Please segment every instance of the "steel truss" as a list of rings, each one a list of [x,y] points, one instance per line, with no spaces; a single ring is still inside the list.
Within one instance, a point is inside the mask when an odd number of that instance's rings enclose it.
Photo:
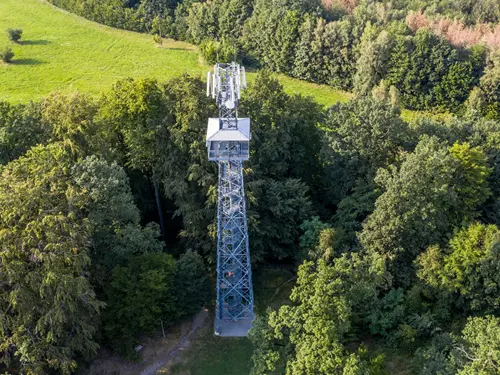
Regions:
[[[251,327],[254,317],[254,301],[246,215],[242,162],[248,159],[248,145],[245,152],[237,153],[228,160],[226,155],[224,159],[216,159],[219,167],[218,204],[217,276],[217,291],[215,333],[222,336],[245,336]],[[246,78],[244,68],[234,62],[227,64],[216,64],[214,74],[208,73],[207,95],[211,95],[216,101],[219,108],[219,124],[221,133],[226,131],[225,142],[231,142],[231,132],[238,129],[238,106],[242,89],[246,88]],[[241,139],[233,142],[241,147]]]
[[[218,216],[218,259],[217,270],[218,278],[217,288],[216,327],[232,321],[253,321],[253,294],[246,214],[246,209],[243,180],[242,161],[219,161]]]

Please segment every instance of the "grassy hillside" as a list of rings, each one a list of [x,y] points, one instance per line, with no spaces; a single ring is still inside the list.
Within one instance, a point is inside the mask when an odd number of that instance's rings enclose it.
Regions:
[[[166,40],[162,48],[157,47],[150,36],[146,35],[118,30],[94,23],[55,8],[39,0],[0,0],[0,48],[10,44],[4,32],[5,28],[22,28],[24,32],[22,44],[11,44],[15,57],[14,63],[7,65],[0,63],[0,99],[12,102],[24,102],[34,99],[40,99],[55,90],[68,91],[79,91],[97,94],[108,88],[119,79],[127,77],[155,77],[163,81],[185,72],[204,77],[208,67],[200,63],[195,46],[181,42]],[[349,99],[349,94],[324,86],[316,85],[284,77],[280,77],[288,92],[314,96],[317,101],[326,105]],[[254,74],[250,74],[249,80],[252,81]]]

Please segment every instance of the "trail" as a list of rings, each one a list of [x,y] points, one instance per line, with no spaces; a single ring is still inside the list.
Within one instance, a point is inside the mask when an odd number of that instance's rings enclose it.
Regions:
[[[158,370],[159,370],[178,355],[181,350],[187,349],[190,345],[190,338],[198,332],[200,328],[202,328],[208,316],[208,310],[204,309],[198,313],[193,320],[191,330],[186,334],[180,338],[178,342],[168,353],[165,357],[151,365],[146,368],[140,372],[140,375],[155,375]]]

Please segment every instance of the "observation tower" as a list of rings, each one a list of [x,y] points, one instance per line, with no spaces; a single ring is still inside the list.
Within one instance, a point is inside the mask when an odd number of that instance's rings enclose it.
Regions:
[[[254,317],[254,304],[246,212],[242,163],[249,159],[250,127],[250,118],[238,118],[238,106],[242,90],[246,88],[245,68],[233,62],[228,64],[217,63],[214,67],[214,72],[209,72],[207,82],[207,95],[215,99],[219,109],[219,118],[209,118],[206,141],[209,160],[217,162],[219,167],[218,186],[218,224],[217,247],[217,292],[215,326],[215,335],[232,337],[245,336],[252,325]]]

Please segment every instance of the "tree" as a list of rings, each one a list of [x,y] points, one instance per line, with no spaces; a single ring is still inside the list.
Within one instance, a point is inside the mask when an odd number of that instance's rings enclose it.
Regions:
[[[482,317],[469,317],[467,323],[460,336],[452,335],[445,333],[437,336],[428,348],[422,348],[417,351],[414,363],[415,373],[419,375],[435,374],[454,375],[499,374],[500,364],[500,349],[499,345],[500,333],[500,318],[492,316],[486,316]]]
[[[270,374],[278,371],[289,374],[368,374],[368,364],[355,353],[349,352],[344,345],[346,336],[351,330],[351,320],[360,310],[365,308],[367,302],[375,298],[377,286],[381,285],[383,267],[379,260],[367,260],[353,253],[351,258],[344,256],[333,260],[332,265],[321,259],[316,263],[306,262],[299,267],[297,284],[290,297],[292,304],[283,306],[277,311],[269,311],[267,321],[263,319],[259,320],[250,333],[250,337],[256,348],[253,358],[253,374]]]
[[[412,135],[406,123],[401,120],[399,110],[389,104],[369,98],[354,100],[344,104],[337,104],[331,107],[326,113],[325,126],[329,148],[336,154],[356,161],[361,170],[361,174],[375,172],[378,168],[386,166],[397,161],[406,150],[410,149],[412,141]]]
[[[478,149],[473,149],[469,152],[465,151],[470,147],[466,144],[455,146],[468,154],[466,158],[454,155],[455,151],[450,151],[446,145],[433,138],[423,137],[414,152],[407,157],[398,170],[393,167],[387,170],[380,170],[376,178],[376,183],[382,186],[385,191],[376,201],[374,211],[365,222],[359,238],[361,243],[366,250],[386,255],[391,261],[390,269],[398,282],[408,286],[413,277],[412,264],[417,255],[431,245],[445,243],[453,228],[474,219],[479,202],[483,203],[489,195],[485,178],[489,173],[484,156]],[[466,203],[471,195],[475,197],[470,205]],[[464,162],[469,157],[476,162]]]
[[[176,265],[176,273],[174,285],[178,309],[182,316],[189,316],[198,312],[210,298],[211,285],[207,276],[207,271],[202,258],[198,253],[189,250],[181,256]]]
[[[135,204],[129,184],[129,180],[123,168],[114,163],[109,163],[95,156],[90,156],[75,163],[71,170],[74,188],[82,197],[78,203],[88,219],[91,230],[89,251],[92,259],[91,274],[92,283],[103,294],[102,288],[115,266],[125,264],[129,256],[153,252],[161,252],[164,246],[158,239],[160,233],[157,224],[150,223],[145,228],[140,225],[140,213]]]
[[[168,324],[176,320],[179,315],[175,302],[174,287],[176,263],[171,255],[163,253],[149,253],[129,258],[127,266],[119,266],[114,268],[110,282],[107,288],[108,299],[107,306],[104,312],[104,330],[106,338],[112,347],[120,353],[129,357],[134,357],[137,353],[133,350],[139,335],[150,333],[164,321]]]
[[[8,28],[7,30],[6,28],[6,33],[9,40],[15,43],[18,43],[21,39],[23,32],[23,30],[21,29],[14,29]]]
[[[287,73],[292,70],[295,59],[295,47],[298,37],[298,31],[301,21],[301,17],[298,11],[289,10],[277,20],[277,26],[275,31],[272,36],[272,40],[266,47],[262,57],[262,63],[271,70],[282,73]]]
[[[11,48],[9,47],[3,47],[0,51],[0,60],[7,64],[11,63],[15,55]]]
[[[496,52],[497,53],[492,53],[488,61],[484,74],[480,79],[479,84],[470,94],[467,105],[469,113],[477,113],[489,119],[500,119],[500,53]]]
[[[299,257],[297,244],[300,234],[299,225],[312,214],[312,206],[308,194],[308,187],[298,179],[287,179],[283,181],[277,181],[266,177],[246,183],[246,188],[249,202],[247,209],[250,244],[253,262],[261,261],[265,258],[284,259],[295,259]]]
[[[413,135],[406,123],[402,121],[399,115],[399,110],[388,103],[368,98],[354,100],[344,104],[336,104],[326,111],[323,127],[325,134],[325,139],[322,158],[326,165],[325,169],[327,176],[329,191],[325,194],[327,202],[335,207],[339,205],[340,201],[357,190],[356,200],[361,203],[366,198],[372,200],[377,196],[370,193],[376,189],[371,182],[378,168],[385,167],[392,163],[398,163],[407,150],[411,147]],[[360,214],[361,221],[370,211],[372,203],[367,202],[365,214]],[[349,207],[343,206],[342,210]]]
[[[457,375],[490,374],[500,374],[500,318],[492,316],[469,318],[466,326],[462,332],[462,344],[457,346],[455,356],[460,362],[464,363],[463,367],[457,372]]]
[[[361,36],[357,33],[353,24],[349,19],[333,22],[326,24],[324,33],[322,37],[324,40],[323,50],[324,70],[324,79],[323,83],[346,90],[352,89],[353,79],[355,72],[355,64],[358,58],[356,46]]]
[[[498,286],[500,282],[499,275],[500,243],[500,231],[495,225],[485,225],[477,223],[469,226],[456,233],[450,241],[448,246],[442,249],[437,246],[432,246],[418,258],[420,269],[418,274],[421,279],[432,286],[443,289],[450,293],[455,293],[461,297],[455,301],[459,305],[465,303],[465,308],[475,311],[497,311],[500,307],[500,302]]]
[[[185,247],[201,253],[209,258],[213,259],[215,254],[213,243],[216,233],[215,227],[217,171],[216,164],[208,161],[205,142],[207,118],[214,116],[217,112],[215,105],[205,94],[205,84],[198,78],[194,78],[186,75],[169,81],[162,89],[165,94],[168,111],[168,121],[164,129],[166,133],[166,142],[162,144],[161,155],[159,162],[159,175],[163,183],[165,196],[173,200],[177,209],[176,214],[182,217],[184,227],[180,235],[184,242]]]
[[[0,102],[0,164],[5,164],[18,158],[24,154],[32,147],[38,144],[46,143],[50,137],[50,127],[42,120],[40,104],[31,103],[24,105],[23,104],[14,106],[5,102]]]
[[[310,219],[303,222],[300,226],[300,228],[303,234],[300,238],[300,254],[297,258],[300,263],[306,260],[312,260],[314,261],[320,259],[324,254],[321,253],[322,247],[320,244],[320,236],[325,230],[330,229],[328,224],[321,222],[318,216],[315,216]]]
[[[102,144],[102,139],[99,133],[98,126],[95,121],[98,106],[95,100],[91,97],[84,94],[76,93],[68,95],[56,92],[47,97],[42,101],[41,108],[42,118],[45,123],[50,124],[51,138],[52,141],[61,141],[67,145],[76,155],[85,156],[98,152],[105,155],[107,146]]]
[[[385,30],[378,32],[376,28],[369,23],[365,29],[359,46],[360,54],[356,63],[356,72],[353,79],[354,92],[359,96],[363,96],[370,95],[371,91],[386,74],[391,50],[393,43],[393,38]]]
[[[89,257],[87,248],[90,232],[88,222],[74,203],[79,197],[70,182],[71,155],[60,143],[47,146],[38,146],[30,150],[27,155],[10,163],[1,170],[0,189],[0,272],[3,276],[0,291],[0,304],[2,308],[1,341],[0,348],[4,358],[17,357],[27,373],[44,374],[54,371],[69,375],[77,368],[76,358],[80,357],[88,360],[96,353],[98,346],[94,338],[99,324],[99,315],[103,305],[97,300],[88,278]]]
[[[165,145],[168,141],[167,127],[171,118],[169,111],[169,104],[161,87],[155,80],[147,79],[133,80],[129,79],[118,82],[109,93],[103,96],[99,112],[99,120],[104,123],[109,135],[111,145],[117,150],[122,162],[129,167],[139,171],[152,181],[154,187],[157,210],[162,234],[164,239],[166,236],[166,228],[163,210],[160,185],[161,179],[160,173],[161,157]]]
[[[318,105],[307,98],[287,95],[280,84],[267,73],[262,73],[257,78],[253,87],[249,89],[241,107],[243,113],[252,119],[252,129],[251,156],[248,164],[246,186],[249,230],[254,260],[269,256],[279,258],[295,258],[298,251],[299,225],[310,216],[315,202],[319,207],[324,183],[319,155],[320,151],[320,132],[317,125],[321,115]],[[309,192],[316,192],[313,196],[309,197]]]
[[[402,103],[408,107],[414,109],[425,109],[437,104],[436,101],[436,88],[448,73],[451,65],[458,60],[457,51],[453,49],[446,40],[437,36],[427,29],[419,29],[414,37],[405,37],[401,36],[396,39],[396,44],[391,55],[389,66],[390,66],[386,79],[389,86],[394,85],[401,93]]]

